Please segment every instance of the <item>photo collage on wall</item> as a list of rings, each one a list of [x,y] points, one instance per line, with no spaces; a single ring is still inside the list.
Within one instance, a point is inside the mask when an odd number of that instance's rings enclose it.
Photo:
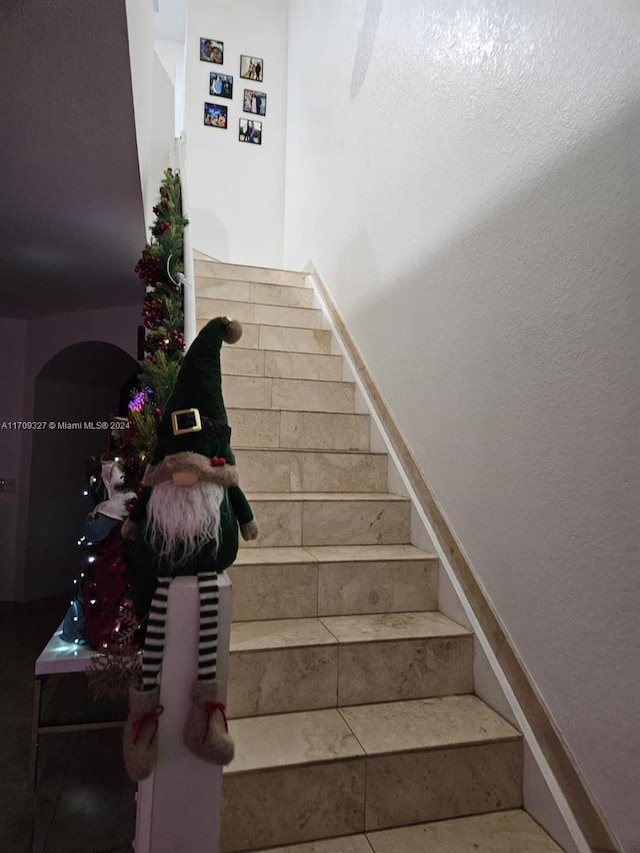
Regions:
[[[263,84],[264,63],[262,58],[246,55],[240,55],[240,78],[248,82],[242,93],[242,111],[248,115],[239,118],[239,133],[238,138],[240,142],[258,145],[262,145],[262,117],[266,116],[267,102],[267,93],[254,88],[254,83]],[[232,75],[216,70],[209,73],[209,95],[214,98],[234,100],[234,79]],[[204,101],[204,124],[209,127],[228,129],[228,106],[223,103]],[[224,65],[224,42],[211,38],[200,38],[200,60],[217,65]]]

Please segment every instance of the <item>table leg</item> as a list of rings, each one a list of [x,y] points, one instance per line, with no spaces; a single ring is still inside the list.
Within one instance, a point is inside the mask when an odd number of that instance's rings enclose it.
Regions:
[[[34,684],[34,699],[31,736],[31,743],[29,773],[29,804],[30,808],[29,821],[29,851],[33,852],[35,832],[35,793],[37,784],[38,766],[39,731],[41,719],[43,678],[37,675]]]

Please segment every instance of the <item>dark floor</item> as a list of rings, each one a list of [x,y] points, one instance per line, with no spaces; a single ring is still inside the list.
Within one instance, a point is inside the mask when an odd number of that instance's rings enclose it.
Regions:
[[[39,780],[36,794],[33,853],[131,853],[135,824],[135,785],[126,777],[121,758],[121,729],[102,729],[93,731],[46,733],[40,736]],[[28,775],[33,702],[34,662],[62,619],[64,609],[58,604],[36,612],[23,612],[0,616],[0,790],[0,853],[30,853],[30,808]],[[123,710],[123,704],[95,706],[87,696],[85,675],[74,675],[50,677],[44,696],[44,717],[83,716],[87,709],[105,714]]]

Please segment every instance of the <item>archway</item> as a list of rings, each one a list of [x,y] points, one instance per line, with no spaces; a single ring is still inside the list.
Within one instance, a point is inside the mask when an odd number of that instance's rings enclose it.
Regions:
[[[34,420],[52,425],[33,432],[24,595],[27,600],[54,596],[71,590],[81,559],[77,543],[82,531],[87,513],[93,508],[90,499],[85,493],[85,464],[88,457],[101,452],[106,447],[107,430],[97,424],[109,421],[109,414],[126,414],[126,391],[140,368],[139,363],[118,347],[105,342],[89,341],[66,347],[49,360],[36,376],[34,392]]]

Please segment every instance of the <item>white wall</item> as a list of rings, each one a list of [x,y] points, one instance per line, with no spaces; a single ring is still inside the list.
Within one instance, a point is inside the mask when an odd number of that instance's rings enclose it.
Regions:
[[[186,115],[187,163],[192,241],[195,248],[224,261],[279,267],[282,261],[286,111],[287,32],[288,4],[285,0],[194,0],[188,4],[186,75]],[[242,113],[243,88],[256,89],[267,94],[266,116],[262,117]],[[263,133],[261,146],[238,141],[239,119],[243,116],[263,121]],[[209,94],[209,75],[212,70],[234,77],[233,100],[218,98]],[[226,130],[203,126],[204,101],[228,106],[228,125]],[[224,43],[224,62],[221,66],[199,60],[199,37],[215,39]],[[241,53],[264,59],[264,71],[262,85],[239,77]]]
[[[0,477],[17,479],[16,492],[0,494],[0,601],[12,601],[17,599],[16,558],[16,538],[19,496],[23,486],[20,477],[20,455],[22,431],[12,428],[0,429]],[[0,402],[0,423],[22,421],[24,416],[24,369],[27,323],[23,320],[0,318],[0,363],[2,367],[2,398]]]
[[[28,421],[35,419],[34,394],[36,376],[51,358],[68,346],[85,341],[101,341],[113,344],[136,359],[137,353],[137,328],[141,321],[141,305],[51,316],[27,321],[0,320],[0,332],[11,323],[24,324],[14,334],[11,359],[6,362],[9,366],[3,384],[15,375],[15,398],[12,394],[10,399],[21,400],[21,413],[15,416]],[[29,514],[33,432],[21,431],[12,452],[18,460],[18,484],[14,535],[10,541],[14,542],[14,550],[8,549],[2,556],[2,577],[13,578],[13,583],[0,596],[0,600],[24,600],[26,591],[30,597],[40,597],[32,589],[25,590],[26,574],[25,570],[28,536],[37,533],[29,528]],[[5,444],[0,432],[0,447]],[[17,410],[17,403],[10,410]]]
[[[132,92],[135,117],[138,158],[144,209],[145,223],[148,229],[154,222],[152,209],[158,198],[160,182],[164,171],[169,165],[173,146],[175,117],[173,81],[164,69],[161,59],[154,52],[154,20],[152,0],[126,0],[127,25],[128,29]]]
[[[339,0],[292,0],[289,21],[289,84],[284,264],[295,269],[312,259],[332,293],[455,532],[570,747],[591,790],[628,853],[640,852],[640,812],[636,809],[640,752],[640,638],[638,566],[640,313],[638,283],[640,28],[634,4],[605,0],[578,3],[549,0]]]

